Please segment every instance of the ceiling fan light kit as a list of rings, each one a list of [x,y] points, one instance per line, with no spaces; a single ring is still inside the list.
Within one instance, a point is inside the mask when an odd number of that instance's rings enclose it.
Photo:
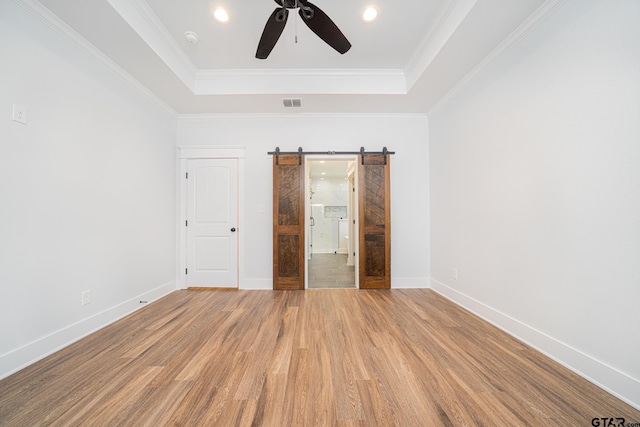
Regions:
[[[274,0],[279,5],[268,19],[259,42],[256,54],[256,58],[261,59],[266,59],[273,49],[284,29],[289,15],[289,9],[298,9],[298,13],[302,20],[316,35],[341,54],[345,53],[351,48],[351,44],[336,25],[322,10],[312,3],[306,0]]]

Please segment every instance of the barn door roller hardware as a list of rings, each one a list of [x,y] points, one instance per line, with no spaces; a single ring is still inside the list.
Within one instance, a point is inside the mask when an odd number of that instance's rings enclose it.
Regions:
[[[359,151],[322,151],[304,152],[300,146],[297,152],[282,152],[279,147],[276,147],[275,151],[269,152],[266,154],[276,156],[276,164],[279,164],[279,155],[299,155],[299,164],[302,165],[302,155],[360,155],[362,159],[362,164],[364,164],[364,157],[367,155],[384,155],[384,164],[387,165],[387,155],[394,155],[396,152],[388,151],[387,147],[383,147],[383,150],[380,152],[366,152],[363,146]]]
[[[293,155],[297,154],[299,159],[299,165],[303,164],[302,163],[302,155],[304,154],[301,147],[299,147],[297,152],[281,152],[278,146],[275,150],[274,152],[268,152],[269,155],[275,155],[276,159],[276,165],[279,165],[279,156],[282,155]]]

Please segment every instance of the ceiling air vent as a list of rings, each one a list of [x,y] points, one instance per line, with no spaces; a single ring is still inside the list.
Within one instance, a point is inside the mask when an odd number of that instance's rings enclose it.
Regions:
[[[303,101],[299,98],[286,98],[284,99],[283,100],[283,104],[285,108],[300,108]]]

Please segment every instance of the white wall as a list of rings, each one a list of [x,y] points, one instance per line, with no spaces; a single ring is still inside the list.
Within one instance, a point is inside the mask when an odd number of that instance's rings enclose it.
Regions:
[[[384,116],[362,115],[331,116],[315,115],[291,115],[287,116],[233,116],[183,117],[178,120],[178,144],[182,146],[193,145],[238,145],[246,147],[244,187],[241,196],[244,200],[243,227],[240,231],[241,261],[240,288],[272,289],[272,157],[266,154],[279,146],[282,151],[296,151],[300,147],[307,151],[357,151],[363,146],[370,151],[380,151],[384,145],[397,153],[391,160],[392,268],[392,287],[428,287],[428,170],[427,121],[425,115]],[[266,213],[258,213],[260,205],[266,207]]]
[[[633,0],[572,0],[524,41],[484,71],[444,107],[429,115],[431,172],[431,259],[432,287],[514,333],[640,408],[640,103],[640,2]],[[459,280],[452,280],[452,268],[458,268]]]
[[[0,378],[141,306],[139,299],[151,300],[175,289],[175,117],[151,103],[108,68],[73,43],[64,39],[11,1],[0,1],[0,252]],[[28,125],[23,125],[11,120],[13,102],[28,106]],[[92,303],[81,307],[81,291],[92,291]]]

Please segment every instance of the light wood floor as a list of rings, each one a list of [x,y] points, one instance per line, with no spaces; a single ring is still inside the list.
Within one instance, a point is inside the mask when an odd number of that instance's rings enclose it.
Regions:
[[[504,426],[528,425],[590,426],[594,417],[624,417],[627,422],[640,422],[639,412],[429,290],[362,291],[346,289],[294,291],[179,291],[0,382],[0,426],[76,425],[99,426],[239,426],[386,425],[410,426],[473,425]]]

